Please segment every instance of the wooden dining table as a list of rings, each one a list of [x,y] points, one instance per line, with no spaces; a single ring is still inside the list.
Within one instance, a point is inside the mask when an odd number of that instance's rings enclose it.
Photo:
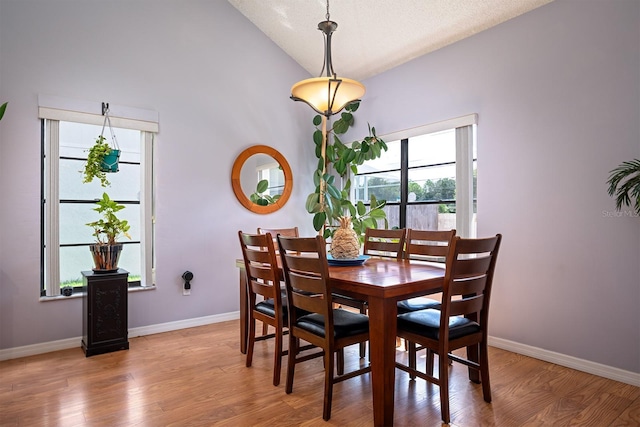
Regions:
[[[445,269],[439,265],[411,260],[401,260],[371,257],[361,266],[329,266],[331,291],[367,301],[370,329],[370,356],[374,417],[374,426],[393,426],[394,402],[397,301],[428,294],[436,293],[442,291]],[[239,259],[236,263],[240,271],[240,345],[242,353],[246,353],[248,330],[248,305],[246,277],[243,262]]]

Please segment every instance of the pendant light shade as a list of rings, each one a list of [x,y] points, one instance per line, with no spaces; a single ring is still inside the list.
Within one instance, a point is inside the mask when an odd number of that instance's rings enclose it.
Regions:
[[[303,101],[320,114],[328,117],[339,112],[349,103],[360,99],[365,93],[365,89],[364,85],[357,81],[352,79],[340,77],[339,79],[333,69],[331,54],[331,38],[332,34],[337,28],[337,23],[329,20],[329,5],[327,0],[327,8],[326,21],[323,21],[318,24],[318,29],[323,32],[325,40],[325,53],[323,69],[320,73],[321,77],[307,79],[299,82],[293,85],[291,91],[291,99],[295,101]],[[322,76],[323,70],[326,70],[326,76]]]
[[[356,80],[346,78],[318,77],[304,80],[294,84],[291,90],[291,99],[298,101],[303,101],[320,114],[328,116],[338,113],[349,103],[362,97],[365,93],[365,86]]]

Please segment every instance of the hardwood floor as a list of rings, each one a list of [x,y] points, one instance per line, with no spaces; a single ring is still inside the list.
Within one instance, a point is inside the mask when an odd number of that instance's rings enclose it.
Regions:
[[[332,419],[328,422],[322,421],[323,381],[322,361],[317,359],[298,365],[293,393],[287,396],[284,391],[285,369],[280,387],[272,386],[273,340],[257,342],[252,368],[245,368],[245,357],[239,352],[239,329],[238,320],[130,339],[130,350],[85,358],[80,348],[0,362],[0,426],[329,426],[372,426],[372,401],[368,374],[337,384],[334,389]],[[491,347],[490,358],[493,403],[483,402],[481,387],[468,381],[466,367],[455,363],[451,368],[451,417],[453,426],[640,426],[640,388],[595,376]],[[397,426],[439,426],[440,422],[438,388],[421,380],[410,381],[407,374],[396,370],[395,422]],[[347,349],[345,357],[347,365],[360,363],[357,345]]]

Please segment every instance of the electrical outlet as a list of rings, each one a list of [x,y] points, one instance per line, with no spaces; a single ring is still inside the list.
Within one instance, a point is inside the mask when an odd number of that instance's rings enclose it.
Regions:
[[[183,296],[189,296],[190,294],[190,289],[183,289]]]

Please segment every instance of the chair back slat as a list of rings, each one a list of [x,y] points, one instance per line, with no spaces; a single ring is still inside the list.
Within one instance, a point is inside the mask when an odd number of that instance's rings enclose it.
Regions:
[[[275,297],[275,289],[273,285],[269,283],[259,282],[251,279],[250,283],[251,289],[254,293],[258,295],[262,295],[266,299],[270,299]]]
[[[266,264],[270,264],[271,259],[269,251],[263,250],[253,250],[249,249],[246,254],[248,259],[253,263]]]
[[[403,257],[403,250],[405,242],[405,229],[377,229],[367,228],[365,231],[363,254],[372,256],[389,257],[400,259]]]
[[[472,277],[485,275],[489,268],[492,260],[492,256],[481,256],[483,257],[465,258],[459,259],[453,267],[451,273],[456,280]],[[476,257],[476,254],[471,255]]]
[[[456,232],[455,228],[447,231],[429,230],[425,230],[407,229],[406,246],[404,256],[407,259],[421,260],[444,263],[449,252],[449,245]]]
[[[451,301],[450,309],[449,314],[450,317],[464,315],[468,315],[474,313],[478,313],[482,310],[484,301],[484,295],[482,294],[472,296],[468,296],[464,298],[459,300],[455,300]]]
[[[456,295],[467,296],[482,294],[483,290],[485,289],[486,285],[487,275],[483,275],[477,277],[469,278],[465,280],[459,279],[454,280],[450,285],[452,287],[451,292],[452,295]]]
[[[305,272],[309,274],[313,273],[320,276],[322,270],[322,266],[320,262],[318,262],[318,258],[314,258],[311,256],[301,256],[294,254],[290,254],[288,257],[288,268],[293,271],[301,271]],[[303,252],[307,254],[309,252]]]

